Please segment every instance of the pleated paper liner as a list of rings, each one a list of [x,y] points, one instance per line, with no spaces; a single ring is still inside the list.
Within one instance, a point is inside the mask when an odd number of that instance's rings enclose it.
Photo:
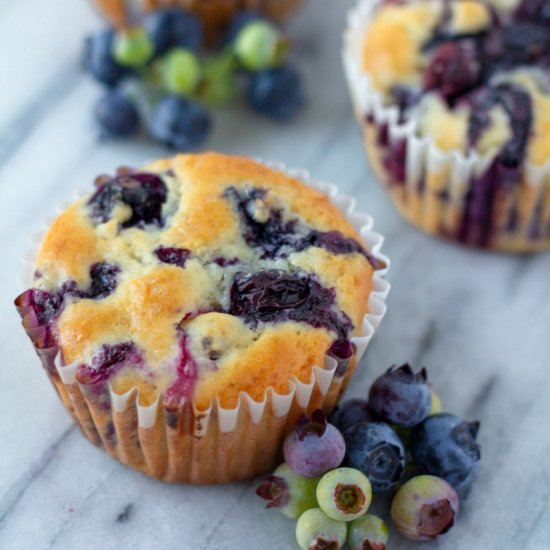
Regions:
[[[382,183],[400,213],[412,224],[430,234],[450,239],[464,244],[506,252],[527,253],[550,249],[550,160],[543,166],[535,166],[524,160],[520,170],[520,180],[502,182],[511,177],[504,167],[493,164],[492,160],[473,152],[466,155],[459,151],[442,152],[430,137],[418,137],[416,120],[400,122],[398,107],[384,104],[383,96],[373,88],[369,75],[362,70],[362,43],[381,0],[360,0],[348,17],[348,24],[344,36],[343,59],[355,113],[362,130],[367,157],[377,177]]]
[[[236,409],[224,409],[219,402],[212,403],[207,410],[198,410],[191,401],[176,411],[166,410],[160,394],[151,406],[141,406],[137,387],[123,395],[117,395],[108,383],[101,388],[79,384],[76,378],[79,363],[63,365],[59,350],[45,326],[41,326],[29,304],[27,291],[16,298],[16,306],[22,318],[22,323],[35,348],[45,370],[62,401],[87,439],[104,449],[117,460],[154,478],[171,482],[204,484],[219,483],[248,479],[272,469],[282,460],[280,450],[283,439],[301,415],[320,408],[329,414],[344,390],[386,311],[385,300],[390,288],[389,283],[384,278],[390,262],[380,251],[383,238],[372,231],[373,221],[369,216],[356,212],[354,199],[339,195],[335,185],[311,182],[304,171],[287,171],[282,165],[272,166],[325,192],[359,232],[366,248],[380,268],[373,272],[373,288],[369,297],[368,312],[365,316],[358,336],[352,338],[356,351],[350,360],[338,362],[327,354],[324,365],[314,365],[309,383],[304,383],[295,378],[289,381],[289,393],[279,394],[271,387],[266,389],[262,400],[258,402],[242,391]],[[26,275],[31,274],[41,236],[34,239],[35,250],[26,258]],[[31,285],[24,283],[24,289]]]
[[[273,21],[282,22],[286,20],[302,6],[305,0],[92,0],[99,7],[102,13],[118,26],[124,26],[136,13],[145,12],[166,7],[178,6],[199,15],[203,21],[207,44],[213,44],[220,41],[220,39],[235,15],[243,11],[249,11],[263,14]]]

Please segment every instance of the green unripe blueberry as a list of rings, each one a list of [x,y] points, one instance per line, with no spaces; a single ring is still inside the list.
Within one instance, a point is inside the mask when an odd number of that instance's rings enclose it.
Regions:
[[[176,48],[169,53],[164,60],[163,73],[163,84],[167,91],[176,95],[189,96],[194,93],[201,78],[201,71],[200,64],[196,56],[189,50],[182,48]]]
[[[441,413],[443,410],[442,406],[442,402],[439,396],[433,389],[434,388],[430,388],[431,394],[431,407],[429,412],[429,416]]]
[[[389,535],[389,531],[387,525],[382,519],[375,515],[367,514],[351,522],[349,526],[347,544],[351,550],[363,550],[367,548],[374,550],[385,550]]]
[[[365,514],[370,506],[372,499],[372,489],[368,478],[359,470],[344,467],[330,471],[323,476],[317,486],[316,494],[318,503],[323,512],[333,519],[339,521],[351,521]]]
[[[452,527],[459,508],[458,496],[452,486],[444,480],[430,475],[420,475],[409,480],[398,490],[392,502],[391,509],[391,516],[394,524],[401,534],[410,539],[418,541],[425,540],[435,540],[438,536],[447,532]]]
[[[208,60],[204,65],[202,73],[202,81],[200,87],[200,96],[203,101],[214,106],[227,104],[235,98],[237,91],[237,82],[235,74],[235,63],[233,55],[230,51],[229,53],[225,53],[218,57]]]
[[[257,71],[269,68],[275,65],[279,60],[279,51],[281,42],[281,38],[277,29],[272,25],[264,21],[253,21],[245,26],[239,33],[236,38],[234,45],[234,50],[237,57],[240,62],[245,68],[253,71]]]
[[[272,476],[266,477],[258,487],[256,492],[258,496],[268,501],[267,508],[276,508],[285,515],[292,518],[297,518],[308,509],[317,507],[316,490],[319,478],[308,478],[295,474],[286,463],[282,463],[274,472]]]
[[[299,545],[302,550],[323,550],[321,549],[341,550],[346,541],[347,531],[347,527],[345,523],[334,520],[329,517],[319,508],[313,508],[303,513],[298,520],[296,527],[296,538]]]
[[[133,27],[120,32],[115,36],[112,47],[112,53],[114,58],[119,64],[123,66],[136,68],[145,65],[153,56],[155,47],[144,29],[140,27]]]

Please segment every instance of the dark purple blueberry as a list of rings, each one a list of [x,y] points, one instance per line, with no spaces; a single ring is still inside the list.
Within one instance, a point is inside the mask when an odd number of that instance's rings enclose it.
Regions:
[[[424,90],[437,90],[444,98],[449,99],[465,92],[475,87],[479,80],[481,72],[481,68],[476,47],[476,43],[472,40],[462,40],[443,44],[437,48],[424,75]]]
[[[240,191],[233,187],[225,189],[224,196],[231,199],[240,216],[243,227],[243,237],[248,245],[263,250],[262,258],[273,258],[277,256],[286,257],[289,247],[293,247],[296,241],[295,233],[297,220],[283,221],[282,208],[270,208],[268,217],[264,219],[256,213],[255,206],[257,201],[263,201],[267,191],[261,188],[254,188],[244,191]]]
[[[172,48],[177,47],[185,48],[194,51],[198,51],[201,46],[202,42],[203,31],[201,19],[195,15],[177,7],[154,10],[143,19],[143,25],[155,47],[155,56],[162,55]]]
[[[480,422],[466,422],[454,415],[446,413],[440,413],[429,417],[413,429],[410,444],[411,452],[416,463],[424,472],[444,479],[457,489],[461,489],[470,482],[481,456],[480,447],[476,440]]]
[[[357,241],[352,238],[348,237],[337,231],[321,232],[313,229],[306,237],[296,243],[296,250],[302,250],[311,246],[323,248],[334,254],[347,254],[358,253],[365,256],[367,255],[363,247]]]
[[[154,252],[158,259],[163,263],[175,265],[179,267],[184,268],[187,260],[191,255],[191,251],[187,249],[181,248],[169,247],[165,247],[159,246]]]
[[[338,339],[333,342],[327,352],[328,355],[336,360],[337,364],[335,372],[335,377],[342,377],[347,371],[349,363],[355,352],[355,346],[349,339]]]
[[[346,336],[353,326],[346,314],[335,309],[335,290],[323,287],[312,275],[302,274],[294,274],[277,270],[269,270],[251,274],[237,273],[230,290],[230,304],[229,313],[242,318],[251,326],[255,326],[260,322],[278,322],[287,321],[304,322],[316,328],[324,327],[340,335]]]
[[[495,87],[491,87],[481,93],[473,100],[472,113],[469,123],[469,142],[475,146],[486,128],[490,125],[490,110],[499,104],[504,109],[510,120],[510,127],[512,131],[512,136],[500,153],[502,157],[507,159],[507,164],[518,165],[524,158],[532,123],[532,102],[529,93],[516,86],[504,84]]]
[[[121,202],[129,206],[133,212],[130,219],[122,223],[122,228],[127,228],[137,226],[141,228],[148,224],[161,225],[162,221],[161,214],[162,206],[167,197],[167,188],[161,178],[156,174],[141,172],[136,172],[131,174],[123,175],[108,179],[101,184],[88,203],[91,207],[93,217],[103,223],[108,221],[116,203]]]
[[[240,216],[243,227],[243,237],[248,245],[262,250],[262,259],[268,258],[287,257],[290,253],[303,251],[310,247],[318,247],[323,248],[334,254],[346,254],[359,253],[368,258],[368,254],[358,242],[336,231],[321,232],[307,227],[296,219],[284,220],[282,208],[270,208],[266,217],[263,208],[260,209],[261,215],[257,211],[257,203],[264,201],[267,191],[261,188],[253,188],[245,190],[238,190],[233,187],[225,189],[224,196],[231,199]]]
[[[63,305],[63,298],[61,294],[57,293],[52,293],[38,289],[30,289],[30,295],[29,306],[31,307],[38,321],[41,325],[45,325],[57,317],[61,310]]]
[[[319,477],[328,471],[338,467],[342,462],[345,452],[345,444],[342,435],[337,428],[327,423],[326,417],[322,411],[318,409],[312,413],[311,417],[303,416],[298,422],[295,429],[285,439],[283,450],[285,461],[294,473],[307,477]]]
[[[358,399],[351,399],[338,405],[330,417],[329,422],[338,428],[343,433],[349,428],[362,422],[367,422],[372,420],[370,413],[368,409],[368,404],[366,400]]]
[[[191,150],[201,146],[209,135],[211,128],[210,114],[200,104],[175,96],[168,96],[159,101],[152,112],[150,120],[150,129],[152,137],[159,142],[170,148],[181,151]]]
[[[299,75],[295,70],[289,67],[278,67],[257,72],[251,74],[247,92],[248,103],[256,111],[272,119],[285,122],[295,116],[302,106],[304,102],[303,92]]]
[[[499,154],[500,159],[506,166],[513,167],[517,166],[524,160],[533,120],[532,103],[530,94],[526,91],[513,86],[502,85],[498,87],[497,91],[498,95],[498,102],[506,112],[510,118],[510,127],[512,131],[512,137],[506,144]]]
[[[117,286],[117,276],[120,272],[120,268],[118,266],[104,262],[92,264],[90,269],[91,285],[89,290],[83,294],[84,296],[89,298],[96,299],[104,298],[115,290]]]
[[[221,267],[226,267],[236,265],[240,262],[238,258],[228,258],[221,256],[214,258],[213,262],[217,265]]]
[[[533,21],[539,23],[539,24],[550,25],[550,5],[547,0],[522,0],[519,5],[515,13],[515,18]]]
[[[107,380],[116,369],[121,367],[125,364],[138,364],[141,360],[140,354],[137,351],[133,343],[128,342],[112,345],[103,345],[99,353],[95,355],[89,365],[84,364],[80,365],[77,373],[77,379],[81,384],[90,385],[98,383]]]
[[[116,91],[110,91],[98,101],[95,111],[95,117],[100,130],[101,136],[106,138],[127,137],[135,134],[139,129],[140,122],[138,110],[134,102],[122,94]]]
[[[355,345],[349,340],[345,339],[343,340],[336,340],[331,346],[328,351],[328,354],[338,360],[349,360],[353,355],[355,351]]]
[[[518,66],[534,63],[547,64],[550,59],[550,37],[547,29],[537,24],[526,22],[517,22],[506,26],[492,28],[485,39],[483,45],[486,71],[485,80],[487,81],[489,76],[502,69],[511,69]]]
[[[389,425],[381,422],[362,422],[352,426],[344,432],[344,438],[346,445],[346,456],[344,461],[345,465],[362,471],[369,479],[375,493],[388,491],[401,478],[405,465],[405,451],[402,441]]]
[[[129,75],[129,71],[117,63],[112,56],[112,46],[115,34],[114,30],[108,29],[87,38],[85,44],[83,63],[85,70],[96,80],[110,87],[116,86],[123,78]]]
[[[407,363],[398,368],[392,367],[384,374],[375,380],[369,391],[369,407],[376,416],[390,423],[405,427],[415,426],[421,422],[428,416],[431,405],[431,392],[427,380],[425,368],[415,374]]]
[[[391,176],[391,180],[393,184],[401,185],[405,183],[406,177],[407,141],[406,139],[402,138],[387,144],[387,149],[383,161],[385,168]]]
[[[187,341],[185,336],[181,336],[180,345],[181,352],[177,370],[177,377],[175,381],[166,391],[164,395],[164,404],[166,409],[171,410],[178,409],[183,406],[186,400],[192,396],[198,377],[198,366],[191,354],[187,346]]]
[[[394,86],[391,90],[392,96],[401,113],[403,113],[416,104],[420,99],[422,97],[420,93],[410,88],[403,86]]]

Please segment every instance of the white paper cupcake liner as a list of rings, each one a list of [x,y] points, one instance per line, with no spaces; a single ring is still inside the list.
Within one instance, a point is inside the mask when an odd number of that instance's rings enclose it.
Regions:
[[[303,383],[294,376],[289,382],[289,392],[279,394],[271,387],[267,388],[261,400],[257,401],[243,391],[234,409],[223,408],[218,400],[204,410],[199,410],[191,403],[185,404],[181,410],[174,412],[164,409],[160,394],[150,406],[141,406],[137,387],[120,396],[107,384],[108,391],[98,393],[77,381],[78,363],[63,366],[57,345],[51,346],[44,337],[44,331],[24,302],[25,292],[16,301],[25,328],[33,343],[47,373],[63,402],[87,438],[95,444],[102,446],[116,459],[155,478],[173,482],[202,483],[218,483],[250,478],[273,468],[280,460],[280,448],[283,438],[301,415],[320,408],[329,413],[334,407],[365,351],[386,311],[385,301],[391,286],[384,278],[389,266],[389,259],[381,253],[383,238],[372,230],[372,217],[355,211],[355,199],[340,195],[335,184],[311,181],[307,172],[287,169],[282,165],[267,164],[326,193],[347,218],[362,237],[365,247],[383,268],[373,271],[372,286],[368,307],[369,313],[364,317],[359,335],[351,338],[356,350],[344,375],[337,374],[337,360],[327,355],[323,365],[313,365],[309,383]],[[32,250],[24,258],[25,265],[22,289],[30,288],[33,282],[29,279],[43,233],[32,238]],[[50,227],[51,223],[44,223],[44,233]]]
[[[373,87],[370,77],[362,68],[362,45],[374,15],[382,0],[360,0],[348,15],[347,29],[344,34],[343,62],[356,116],[361,126],[368,159],[379,180],[384,184],[398,210],[409,222],[431,234],[445,237],[465,244],[509,252],[533,252],[550,248],[550,160],[543,166],[535,166],[525,161],[521,167],[521,181],[510,187],[498,186],[487,208],[487,217],[471,216],[476,207],[470,203],[474,186],[485,174],[492,160],[473,151],[465,154],[457,150],[445,152],[439,149],[431,136],[418,137],[416,120],[399,121],[399,109],[394,105],[385,105],[382,95]],[[403,166],[403,181],[399,181],[387,166],[393,162]]]

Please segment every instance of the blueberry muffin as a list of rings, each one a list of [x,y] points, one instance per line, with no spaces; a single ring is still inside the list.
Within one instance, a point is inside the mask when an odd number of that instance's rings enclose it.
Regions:
[[[119,24],[126,20],[130,5],[132,10],[148,11],[165,7],[178,6],[195,13],[200,16],[204,24],[207,42],[211,44],[217,42],[227,29],[234,17],[241,12],[248,11],[261,14],[276,22],[282,22],[289,17],[303,4],[303,0],[129,0],[93,0],[112,21]]]
[[[397,2],[389,1],[361,2],[351,18],[345,41],[346,66],[356,111],[363,129],[367,153],[373,168],[406,218],[428,232],[471,245],[506,251],[528,252],[550,248],[550,11],[548,2],[541,0],[406,0]]]
[[[379,276],[385,264],[367,249],[360,234],[326,195],[283,173],[247,159],[213,154],[183,155],[153,163],[142,170],[120,169],[115,177],[99,176],[94,192],[66,209],[53,223],[44,238],[36,260],[33,286],[16,300],[23,323],[61,397],[91,440],[102,444],[114,457],[155,477],[176,481],[210,482],[249,477],[271,466],[288,417],[318,404],[329,410],[355,368],[373,299],[379,300]],[[270,432],[257,460],[221,468],[211,447],[217,429],[242,437],[242,431],[223,429],[228,409],[236,412],[236,428]],[[314,387],[314,367],[329,373],[334,389]],[[189,450],[185,436],[205,436]],[[306,393],[293,400],[296,384],[306,387]],[[281,409],[281,396],[288,396],[287,410]],[[214,461],[207,467],[204,452]]]

